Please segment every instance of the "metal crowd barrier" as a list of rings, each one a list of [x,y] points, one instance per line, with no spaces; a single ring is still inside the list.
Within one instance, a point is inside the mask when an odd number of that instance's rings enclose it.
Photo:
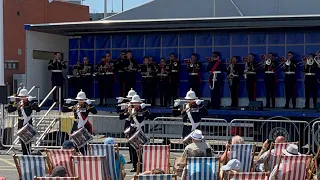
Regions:
[[[319,120],[320,118],[319,118],[315,119],[316,120],[310,122],[310,126],[312,123],[312,126],[310,136],[312,136],[311,142],[313,143],[311,145],[312,151],[315,155],[316,154],[318,149],[319,147],[320,149],[320,122]]]
[[[267,119],[269,120],[253,119],[233,119],[229,124],[230,129],[229,136],[239,135],[243,137],[245,141],[255,143],[260,147],[264,141],[268,139],[271,140],[275,140],[277,136],[285,136],[288,142],[299,142],[300,152],[305,153],[309,153],[311,149],[310,148],[310,128],[309,123],[305,121],[283,120]]]

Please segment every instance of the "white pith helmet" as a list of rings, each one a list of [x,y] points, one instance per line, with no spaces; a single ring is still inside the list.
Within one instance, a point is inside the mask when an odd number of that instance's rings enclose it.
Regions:
[[[140,103],[144,100],[142,99],[141,99],[139,95],[134,95],[133,97],[132,95],[132,100],[129,102],[134,103]]]
[[[82,90],[76,95],[78,96],[74,99],[79,100],[87,100],[85,92],[82,91]]]
[[[28,90],[26,89],[21,89],[18,95],[18,97],[29,97]]]
[[[134,91],[131,87],[131,89],[128,93],[126,97],[129,98],[131,98],[135,95],[137,95],[136,91]]]
[[[198,99],[198,97],[196,97],[196,95],[194,91],[193,92],[191,88],[187,93],[185,99],[187,100],[191,100]]]

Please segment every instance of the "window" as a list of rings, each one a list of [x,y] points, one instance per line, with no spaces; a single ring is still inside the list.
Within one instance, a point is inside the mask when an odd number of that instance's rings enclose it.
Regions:
[[[33,51],[33,59],[44,60],[52,60],[54,58],[54,54],[55,52],[44,51],[34,50]],[[59,53],[61,54],[61,60],[64,60],[64,55],[63,53]]]
[[[5,66],[4,66],[6,70],[18,70],[19,68],[18,64],[19,66],[19,62],[17,61],[7,61],[6,63],[5,61]]]

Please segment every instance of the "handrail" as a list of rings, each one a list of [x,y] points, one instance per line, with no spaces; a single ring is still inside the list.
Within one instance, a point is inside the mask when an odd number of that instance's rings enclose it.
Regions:
[[[58,118],[56,118],[52,120],[50,124],[46,129],[40,136],[36,142],[35,145],[38,146],[39,146],[39,145],[45,136],[52,128],[55,124]]]
[[[36,126],[37,128],[45,118],[50,112],[56,104],[56,102],[54,102],[44,115],[39,121]]]
[[[34,86],[29,90],[28,94],[29,94],[34,90],[36,86]]]
[[[42,106],[49,97],[57,88],[57,86],[54,86],[52,89],[44,99],[40,104],[39,107],[43,107]]]

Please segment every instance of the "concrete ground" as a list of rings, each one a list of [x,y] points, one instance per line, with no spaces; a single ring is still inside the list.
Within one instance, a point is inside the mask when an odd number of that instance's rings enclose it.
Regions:
[[[18,175],[12,156],[12,154],[8,155],[4,153],[6,153],[6,151],[2,150],[0,152],[0,177],[5,177],[6,179],[7,180],[16,180],[18,179]],[[125,169],[127,173],[125,180],[130,180],[133,178],[134,174],[135,173],[131,173],[130,170],[132,168],[132,164],[127,164],[125,167]],[[171,158],[170,160],[172,166],[174,159],[174,158],[181,155],[181,153],[171,152],[170,154]],[[127,162],[128,160],[129,162],[129,157],[128,150],[121,150],[120,153],[123,154]],[[14,152],[9,152],[12,153]]]

